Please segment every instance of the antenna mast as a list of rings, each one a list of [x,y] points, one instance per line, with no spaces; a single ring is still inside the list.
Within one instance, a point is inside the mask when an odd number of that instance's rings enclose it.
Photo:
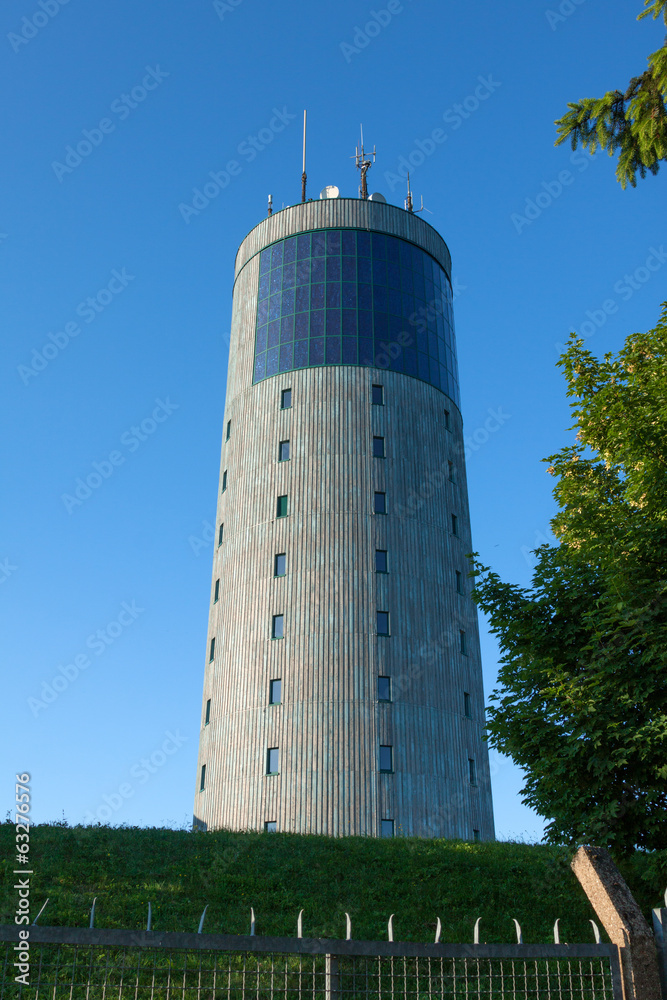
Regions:
[[[304,204],[306,200],[306,183],[307,179],[306,170],[306,111],[304,108],[303,131],[303,168],[301,182],[302,180],[302,195],[301,200]]]
[[[407,196],[405,202],[405,209],[409,212],[413,213],[413,203],[412,192],[410,186],[410,177],[408,171],[407,176]]]
[[[366,159],[365,154],[363,138],[363,126],[360,126],[360,131],[361,145],[357,147],[354,158],[356,167],[361,171],[361,183],[359,189],[361,200],[368,200],[368,193],[366,177],[367,173],[376,157],[375,145],[372,154],[373,160]]]

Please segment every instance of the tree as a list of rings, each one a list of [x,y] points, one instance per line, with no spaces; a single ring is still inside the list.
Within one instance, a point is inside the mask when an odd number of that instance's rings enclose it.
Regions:
[[[576,442],[547,459],[559,510],[551,525],[559,544],[540,546],[530,590],[505,582],[477,560],[474,564],[476,602],[488,615],[501,647],[500,687],[491,695],[488,726],[489,742],[527,771],[523,800],[549,821],[546,834],[550,842],[592,842],[622,854],[637,848],[667,848],[667,302],[657,326],[647,333],[630,335],[620,353],[597,360],[573,334],[559,364],[565,374],[577,432]]]
[[[648,57],[648,69],[640,76],[632,78],[625,92],[618,90],[609,91],[601,98],[587,98],[575,103],[568,103],[568,112],[554,123],[558,126],[559,137],[554,145],[559,145],[569,137],[573,150],[580,144],[594,153],[598,147],[612,155],[619,153],[616,175],[623,188],[629,183],[635,187],[637,171],[644,179],[647,170],[654,174],[658,172],[660,161],[667,160],[667,114],[665,103],[667,96],[667,43]],[[646,9],[639,15],[638,21],[650,14],[655,19],[662,15],[667,25],[667,0],[645,0]]]

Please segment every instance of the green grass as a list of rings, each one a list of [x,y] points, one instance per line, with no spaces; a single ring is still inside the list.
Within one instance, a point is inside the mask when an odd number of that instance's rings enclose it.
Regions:
[[[447,840],[353,838],[226,832],[204,833],[154,828],[73,827],[52,824],[33,827],[30,837],[30,861],[33,871],[31,920],[47,896],[51,898],[40,924],[87,927],[93,896],[97,896],[96,927],[145,928],[149,900],[153,911],[153,930],[195,932],[204,906],[208,904],[204,931],[235,934],[249,933],[250,907],[254,907],[258,934],[295,936],[298,911],[303,907],[304,937],[345,937],[345,910],[351,914],[353,938],[386,941],[388,917],[393,911],[395,940],[433,941],[437,916],[441,917],[444,942],[471,942],[474,920],[482,916],[480,941],[509,942],[515,940],[512,916],[520,921],[526,943],[551,941],[555,917],[561,917],[561,941],[592,942],[589,919],[595,915],[569,866],[572,852],[565,848],[502,842],[476,844]],[[648,919],[651,907],[661,905],[667,878],[667,851],[635,855],[620,866]],[[13,824],[0,824],[0,923],[12,923],[15,909]]]

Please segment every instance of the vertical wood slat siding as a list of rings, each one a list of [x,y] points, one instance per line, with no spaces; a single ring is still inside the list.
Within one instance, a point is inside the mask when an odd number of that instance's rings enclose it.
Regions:
[[[471,599],[456,594],[454,569],[466,572],[465,553],[471,550],[460,415],[435,387],[397,373],[359,367],[332,366],[290,372],[251,385],[259,258],[253,257],[242,271],[235,290],[225,422],[232,419],[231,440],[223,442],[220,472],[228,471],[228,489],[219,496],[217,522],[225,524],[223,545],[214,552],[213,579],[221,579],[220,600],[212,606],[207,641],[216,636],[215,662],[205,670],[204,699],[212,698],[211,723],[202,730],[198,769],[207,764],[207,789],[196,793],[195,816],[210,828],[261,829],[266,820],[276,820],[281,831],[379,835],[381,818],[394,818],[397,834],[470,838],[474,826],[485,840],[494,837],[487,753],[482,739],[483,697],[476,614]],[[394,704],[376,703],[376,679],[379,672],[393,677]],[[378,774],[379,745],[385,741],[394,747],[394,775]],[[390,610],[392,636],[375,636],[375,610]],[[264,775],[267,747],[280,746],[280,775]],[[383,577],[375,573],[375,548],[389,549],[390,573]],[[282,705],[268,706],[269,679],[283,678]],[[388,516],[372,514],[374,489],[388,492]],[[285,614],[285,639],[270,640],[271,616]],[[370,442],[374,433],[386,437],[386,459],[373,459]],[[385,407],[372,407],[369,400],[373,381],[385,385]],[[273,555],[287,552],[287,577],[273,578]],[[276,496],[289,495],[289,517],[275,519]],[[291,461],[278,464],[278,441],[291,440]],[[468,755],[477,759],[478,788],[468,785]],[[463,718],[463,690],[472,694],[474,719]],[[292,388],[292,410],[279,410],[281,389]],[[449,459],[455,462],[458,485],[453,486],[442,473]],[[467,630],[469,656],[458,653],[458,628]],[[451,536],[451,512],[459,514],[460,538]],[[452,434],[444,430],[444,406],[450,410]]]

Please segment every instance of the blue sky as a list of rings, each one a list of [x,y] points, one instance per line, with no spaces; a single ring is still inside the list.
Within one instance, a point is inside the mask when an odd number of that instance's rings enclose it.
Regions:
[[[665,178],[659,174],[624,192],[614,179],[614,161],[554,147],[554,121],[572,100],[624,86],[662,41],[664,25],[635,19],[641,6],[613,1],[454,4],[440,0],[277,4],[262,0],[82,4],[79,0],[25,0],[2,7],[0,46],[6,152],[0,163],[3,197],[0,220],[4,329],[0,579],[4,663],[1,788],[10,809],[15,771],[32,773],[34,821],[99,817],[118,823],[179,825],[191,816],[202,687],[234,256],[245,234],[264,217],[269,192],[277,209],[300,200],[302,110],[309,112],[308,193],[315,198],[325,183],[355,197],[358,180],[351,160],[360,127],[379,153],[368,186],[402,206],[399,166],[410,159],[413,191],[452,251],[457,334],[474,540],[482,558],[506,579],[525,584],[530,580],[530,550],[548,538],[554,504],[543,458],[570,440],[568,406],[556,360],[570,330],[580,330],[596,353],[618,349],[627,334],[653,326],[667,281]],[[521,773],[492,752],[497,835],[539,839],[543,822],[520,803]],[[195,214],[183,210],[214,173],[224,188]],[[486,695],[494,685],[498,649],[483,629]],[[66,502],[80,479],[97,470],[99,485],[77,503]],[[45,708],[30,707],[58,675],[60,690]]]

